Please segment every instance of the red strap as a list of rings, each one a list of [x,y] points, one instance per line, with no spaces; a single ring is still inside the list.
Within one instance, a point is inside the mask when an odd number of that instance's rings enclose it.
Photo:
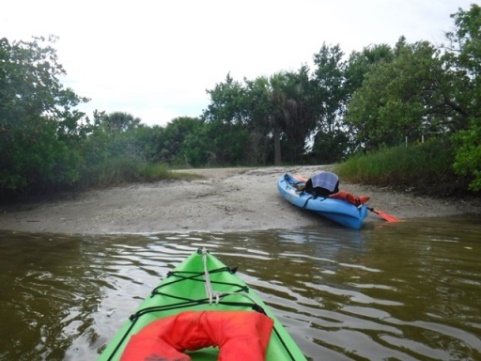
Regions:
[[[370,197],[366,196],[356,196],[348,191],[342,190],[338,192],[330,195],[329,194],[329,198],[344,200],[344,201],[348,202],[357,206],[367,203],[369,201]]]

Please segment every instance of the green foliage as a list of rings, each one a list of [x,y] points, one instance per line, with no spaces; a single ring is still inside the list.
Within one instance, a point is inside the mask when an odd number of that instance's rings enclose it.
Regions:
[[[164,147],[166,135],[166,128],[157,125],[150,127],[141,125],[130,132],[128,136],[134,148],[144,160],[150,163],[157,163],[162,162],[173,157],[174,155],[167,157],[165,155]]]
[[[344,72],[346,92],[349,98],[356,90],[362,86],[365,76],[369,72],[371,65],[378,63],[385,62],[390,63],[394,58],[394,53],[390,46],[386,44],[381,44],[379,45],[373,45],[365,48],[360,52],[356,51],[350,54],[349,59],[345,65]]]
[[[11,192],[29,190],[44,190],[61,188],[72,184],[79,179],[78,167],[81,162],[78,152],[70,150],[67,142],[60,140],[56,135],[56,122],[40,118],[36,123],[36,128],[26,133],[16,129],[10,130],[9,135],[12,139],[3,155],[2,163],[2,171],[0,179],[0,188]]]
[[[94,121],[95,125],[99,127],[106,133],[110,135],[114,135],[127,132],[136,128],[140,126],[141,120],[128,113],[122,112],[115,112],[108,114],[104,111],[100,112],[96,111],[94,113]]]
[[[448,81],[443,69],[443,62],[439,57],[439,53],[433,46],[426,42],[421,42],[410,45],[405,44],[402,38],[395,49],[396,56],[391,62],[380,62],[371,66],[366,74],[362,87],[355,91],[349,106],[345,120],[354,129],[360,144],[367,149],[377,149],[387,146],[395,146],[403,142],[406,137],[410,139],[420,139],[423,134],[440,133],[446,132],[454,125],[452,108],[445,99],[450,99],[449,91],[446,85]]]
[[[101,187],[108,187],[126,183],[141,182],[151,182],[166,179],[176,178],[165,164],[148,163],[137,157],[131,157],[119,156],[110,158],[102,162],[97,163],[84,172],[78,186],[82,188]]]
[[[228,73],[226,77],[225,82],[217,84],[214,89],[208,91],[211,97],[211,103],[203,115],[205,129],[189,139],[189,144],[195,147],[200,154],[196,155],[190,150],[186,156],[191,164],[197,164],[204,161],[210,165],[226,165],[243,163],[243,152],[246,146],[246,141],[249,131],[249,127],[256,127],[250,124],[250,107],[248,106],[250,101],[248,94],[247,86],[238,82],[233,80]]]
[[[476,191],[481,190],[481,73],[481,6],[473,4],[468,11],[461,10],[452,16],[457,27],[456,31],[446,34],[451,43],[450,47],[455,51],[446,56],[455,76],[453,86],[456,90],[456,99],[465,115],[466,121],[462,123],[462,129],[453,136],[458,145],[454,167],[458,174],[472,177],[470,189]]]
[[[73,109],[78,103],[85,100],[61,85],[59,78],[65,73],[62,67],[58,64],[55,50],[48,44],[53,43],[55,39],[34,38],[31,42],[10,42],[4,38],[0,40],[0,193],[0,197],[8,197],[14,194],[35,190],[40,191],[65,187],[75,183],[79,177],[78,168],[81,162],[80,156],[77,149],[71,149],[76,143],[76,135],[77,122],[82,115]]]
[[[140,180],[147,182],[151,182],[158,181],[162,179],[167,179],[178,178],[171,171],[167,165],[163,164],[159,164],[142,162],[139,171],[140,177],[139,175]]]
[[[380,186],[388,186],[405,190],[413,190],[417,193],[421,193],[436,196],[444,196],[465,193],[469,179],[455,175],[451,166],[454,159],[455,148],[451,142],[446,139],[439,138],[430,140],[424,143],[418,143],[407,146],[390,147],[365,154],[359,154],[336,166],[336,171],[342,179],[346,179],[355,182]]]
[[[130,158],[120,156],[116,157],[111,157],[103,161],[100,161],[95,163],[84,171],[80,186],[84,188],[89,188],[93,186],[98,187],[105,187],[119,184],[125,182],[129,182],[140,181],[139,172],[142,162],[140,159],[134,157]]]
[[[271,152],[265,147],[273,143],[275,150],[274,162],[278,164],[281,160],[281,147],[286,159],[290,162],[301,160],[304,154],[306,139],[315,127],[319,107],[313,94],[315,84],[309,77],[309,69],[304,66],[297,72],[279,72],[269,78],[261,77],[251,81],[245,80],[243,84],[235,81],[228,75],[224,83],[217,84],[215,88],[208,92],[211,96],[211,103],[204,113],[205,126],[216,131],[206,130],[212,140],[210,149],[205,149],[220,165],[230,161],[235,164],[264,163]]]
[[[81,102],[88,101],[61,85],[59,78],[65,74],[52,45],[56,39],[35,38],[29,42],[11,42],[0,38],[0,198],[66,188],[104,186],[133,181],[147,181],[174,176],[165,170],[167,166],[188,167],[273,164],[327,163],[338,162],[356,152],[368,152],[368,158],[359,155],[342,167],[357,179],[369,183],[412,185],[418,176],[421,183],[440,179],[460,190],[469,180],[471,190],[481,190],[481,7],[473,4],[468,11],[460,10],[454,16],[455,30],[447,33],[448,45],[441,50],[425,40],[409,45],[402,36],[393,48],[386,44],[374,45],[353,53],[346,60],[339,46],[323,46],[314,56],[314,69],[302,66],[296,71],[279,71],[271,75],[237,81],[229,75],[209,91],[210,103],[200,118],[180,117],[163,126],[148,127],[130,113],[95,111],[92,120],[74,108]],[[406,138],[410,143],[434,136],[439,140],[404,148]]]
[[[179,166],[189,164],[185,155],[186,149],[186,143],[187,137],[191,134],[197,134],[202,126],[202,121],[198,118],[184,117],[180,117],[174,119],[166,125],[163,136],[163,140],[159,143],[160,149],[158,160],[165,163]]]
[[[204,113],[203,117],[207,122],[211,122],[220,120],[223,122],[235,124],[236,123],[242,123],[248,121],[247,115],[248,109],[246,105],[247,99],[245,95],[246,90],[243,84],[235,80],[228,74],[224,82],[216,84],[213,90],[208,90],[207,92],[211,98],[211,102]]]
[[[481,191],[481,118],[472,118],[472,126],[467,130],[457,133],[454,138],[460,145],[457,150],[456,157],[454,164],[454,168],[457,173],[464,176],[470,175],[474,178],[469,185],[469,188],[474,191]]]
[[[247,142],[248,132],[242,124],[232,124],[219,121],[205,123],[200,132],[193,134],[186,139],[185,148],[183,153],[191,166],[218,166],[239,165],[244,164],[244,151]]]
[[[324,44],[319,52],[314,55],[314,64],[316,65],[315,74],[315,81],[317,86],[316,91],[316,100],[320,107],[320,117],[318,126],[326,130],[327,133],[332,132],[335,128],[339,128],[341,122],[340,119],[344,111],[348,94],[346,92],[344,72],[347,64],[343,60],[344,55],[339,46],[329,47]]]
[[[280,164],[282,159],[290,163],[299,162],[305,154],[306,142],[315,128],[320,108],[314,93],[316,85],[314,81],[310,78],[309,70],[306,66],[302,66],[297,72],[280,72],[275,74],[269,78],[268,99],[269,105],[269,112],[267,116],[268,123],[270,130],[268,134],[272,136],[272,142],[274,146],[274,164]]]
[[[315,101],[318,105],[316,113],[316,129],[313,135],[314,142],[310,158],[322,163],[330,163],[340,161],[347,150],[349,146],[349,135],[344,126],[343,117],[350,94],[350,88],[346,80],[347,64],[343,59],[344,55],[339,46],[328,47],[324,44],[319,52],[314,55],[314,63],[316,67],[313,81],[316,86],[313,92]]]
[[[349,142],[347,133],[340,130],[334,130],[334,131],[326,133],[319,131],[316,135],[312,150],[309,156],[311,158],[311,162],[317,164],[327,164],[336,163],[344,159],[346,152],[346,148]]]
[[[188,135],[185,140],[183,154],[186,162],[189,167],[201,167],[207,165],[213,165],[211,160],[215,155],[209,154],[210,144],[207,127],[203,126],[198,132],[192,133]]]

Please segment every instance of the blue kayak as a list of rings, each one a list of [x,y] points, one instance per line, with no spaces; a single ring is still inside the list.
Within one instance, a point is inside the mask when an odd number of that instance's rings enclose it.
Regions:
[[[285,173],[279,177],[277,184],[278,190],[282,197],[291,203],[301,208],[312,211],[327,219],[346,227],[357,230],[361,228],[364,220],[366,218],[368,209],[365,204],[357,206],[344,200],[320,197],[314,197],[309,193],[297,189],[305,184],[304,182],[296,178],[291,173]]]

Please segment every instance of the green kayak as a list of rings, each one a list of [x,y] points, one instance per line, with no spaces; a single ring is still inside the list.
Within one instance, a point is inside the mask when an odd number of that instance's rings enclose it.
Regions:
[[[270,361],[297,360],[307,360],[295,342],[262,299],[235,274],[236,269],[230,269],[205,249],[200,249],[188,257],[164,278],[125,323],[100,355],[98,361],[115,360],[156,360],[200,361],[215,360],[265,360]]]

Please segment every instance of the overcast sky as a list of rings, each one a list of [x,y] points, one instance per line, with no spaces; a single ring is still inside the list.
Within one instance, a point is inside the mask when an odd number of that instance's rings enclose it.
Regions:
[[[94,109],[127,112],[147,123],[164,125],[177,116],[200,116],[210,103],[205,89],[213,89],[216,83],[223,82],[228,72],[236,80],[251,79],[285,70],[295,71],[303,64],[312,65],[313,55],[318,52],[324,42],[329,46],[339,44],[346,56],[352,51],[359,51],[372,44],[386,43],[393,46],[402,34],[410,44],[423,39],[438,45],[445,40],[444,33],[453,29],[454,23],[450,16],[461,8],[466,11],[474,1],[456,0],[244,0],[137,0],[133,1],[87,0],[79,1],[57,0],[4,0],[0,17],[0,36],[10,40],[31,40],[32,36],[57,35],[59,39],[55,46],[58,52],[59,60],[68,73],[63,83],[80,95],[91,98],[91,102],[79,108],[91,116]]]

